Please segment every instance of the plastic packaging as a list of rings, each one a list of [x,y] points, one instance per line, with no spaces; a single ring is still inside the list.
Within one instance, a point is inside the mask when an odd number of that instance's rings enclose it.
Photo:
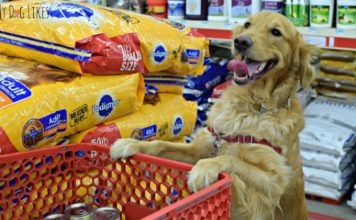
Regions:
[[[111,146],[118,138],[133,138],[146,141],[158,139],[161,140],[171,140],[191,134],[193,131],[197,115],[196,107],[196,103],[187,101],[180,95],[168,94],[160,94],[160,102],[155,105],[145,104],[137,111],[135,113],[119,118],[115,119],[69,137],[71,143],[93,143]]]
[[[227,21],[228,19],[228,8],[229,4],[227,3],[230,1],[218,0],[211,0],[209,1],[208,14],[208,20],[213,21]]]
[[[144,98],[144,81],[140,74],[105,76],[80,75],[56,69],[37,63],[17,58],[10,58],[0,55],[0,154],[12,153],[18,151],[26,151],[45,146],[55,145],[64,137],[92,127],[100,123],[131,113],[141,106]]]
[[[181,0],[171,0],[173,1],[168,1],[168,19],[175,20],[180,20],[184,19],[185,5],[185,1]]]
[[[266,11],[279,13],[284,14],[284,0],[262,0],[262,11]]]
[[[208,0],[186,0],[185,18],[189,20],[207,20],[208,12]]]
[[[356,0],[338,0],[337,3],[337,28],[346,29],[355,29],[356,31]]]
[[[167,0],[147,0],[148,10],[148,14],[155,17],[162,18],[167,18]]]
[[[261,1],[259,0],[231,0],[227,1],[229,5],[229,10],[228,14],[230,23],[238,22],[245,22],[249,16],[250,16],[260,11],[261,7]]]
[[[1,8],[5,10],[13,10],[19,12],[21,8],[37,8],[44,11],[42,16],[29,17],[28,10],[23,10],[21,16],[12,17],[2,14],[0,25],[0,53],[5,53],[10,56],[19,57],[44,63],[72,72],[83,74],[88,73],[100,75],[115,74],[127,74],[139,72],[144,73],[153,73],[163,71],[172,71],[176,73],[182,73],[178,70],[184,69],[184,75],[200,75],[204,70],[203,64],[208,46],[208,40],[202,36],[192,36],[190,29],[181,24],[162,19],[123,10],[95,6],[87,4],[80,4],[58,1],[37,1],[18,1],[2,4]],[[182,58],[188,50],[194,50],[196,55],[194,64]],[[197,45],[204,46],[198,49]]]
[[[334,8],[334,0],[311,0],[310,3],[310,26],[313,27],[326,27],[330,28],[332,27]]]
[[[285,15],[291,20],[294,25],[299,26],[308,26],[309,22],[309,18],[310,8],[309,0],[287,0],[285,3]]]
[[[160,72],[162,73],[144,75],[145,84],[148,85],[153,86],[158,89],[158,93],[163,93],[182,94],[183,92],[185,84],[186,86],[187,81],[186,77],[177,75],[173,75],[170,73]]]

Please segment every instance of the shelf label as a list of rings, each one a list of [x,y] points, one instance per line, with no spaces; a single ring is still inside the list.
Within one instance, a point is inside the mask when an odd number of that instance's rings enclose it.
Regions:
[[[224,25],[225,28],[232,28],[232,24],[227,22],[225,22]]]
[[[329,37],[329,47],[334,47],[335,43],[335,38],[333,37]]]
[[[335,31],[336,35],[338,35],[343,36],[345,33],[345,31],[341,29],[336,29]]]
[[[313,27],[309,27],[311,28],[308,28],[308,32],[312,33],[316,33],[317,32],[317,28]]]
[[[304,40],[310,44],[320,47],[326,47],[327,45],[327,38],[325,37],[309,36],[304,36]]]

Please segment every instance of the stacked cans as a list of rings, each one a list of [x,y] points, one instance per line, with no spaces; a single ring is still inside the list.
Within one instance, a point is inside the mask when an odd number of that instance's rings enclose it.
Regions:
[[[120,220],[120,212],[116,208],[108,207],[103,207],[99,208],[94,211],[92,207],[89,205],[82,203],[77,203],[72,205],[71,205],[66,209],[65,214],[55,214],[47,216],[44,220]]]

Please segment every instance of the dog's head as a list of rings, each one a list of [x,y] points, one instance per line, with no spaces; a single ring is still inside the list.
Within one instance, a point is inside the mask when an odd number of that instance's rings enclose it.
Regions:
[[[256,89],[256,85],[271,88],[263,88],[272,92],[272,91],[287,79],[295,79],[290,81],[294,82],[299,81],[304,89],[308,86],[312,77],[312,69],[310,65],[311,53],[314,47],[306,43],[301,35],[290,21],[282,15],[276,13],[264,12],[260,12],[251,17],[241,26],[236,27],[234,31],[232,51],[235,59],[229,62],[228,68],[234,72],[234,82],[239,85],[251,86]]]

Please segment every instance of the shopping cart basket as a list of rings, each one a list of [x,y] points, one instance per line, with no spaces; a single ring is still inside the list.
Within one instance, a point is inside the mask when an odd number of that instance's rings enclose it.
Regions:
[[[216,183],[194,194],[189,191],[187,185],[187,175],[192,166],[187,164],[141,154],[135,155],[127,159],[117,160],[110,160],[108,147],[88,144],[76,144],[45,148],[26,152],[4,155],[0,155],[0,220],[17,219],[40,219],[52,213],[64,213],[65,208],[74,203],[83,202],[90,205],[94,208],[110,206],[118,208],[121,212],[121,219],[190,219],[229,219],[230,213],[231,177],[225,174],[220,174],[219,179]]]

